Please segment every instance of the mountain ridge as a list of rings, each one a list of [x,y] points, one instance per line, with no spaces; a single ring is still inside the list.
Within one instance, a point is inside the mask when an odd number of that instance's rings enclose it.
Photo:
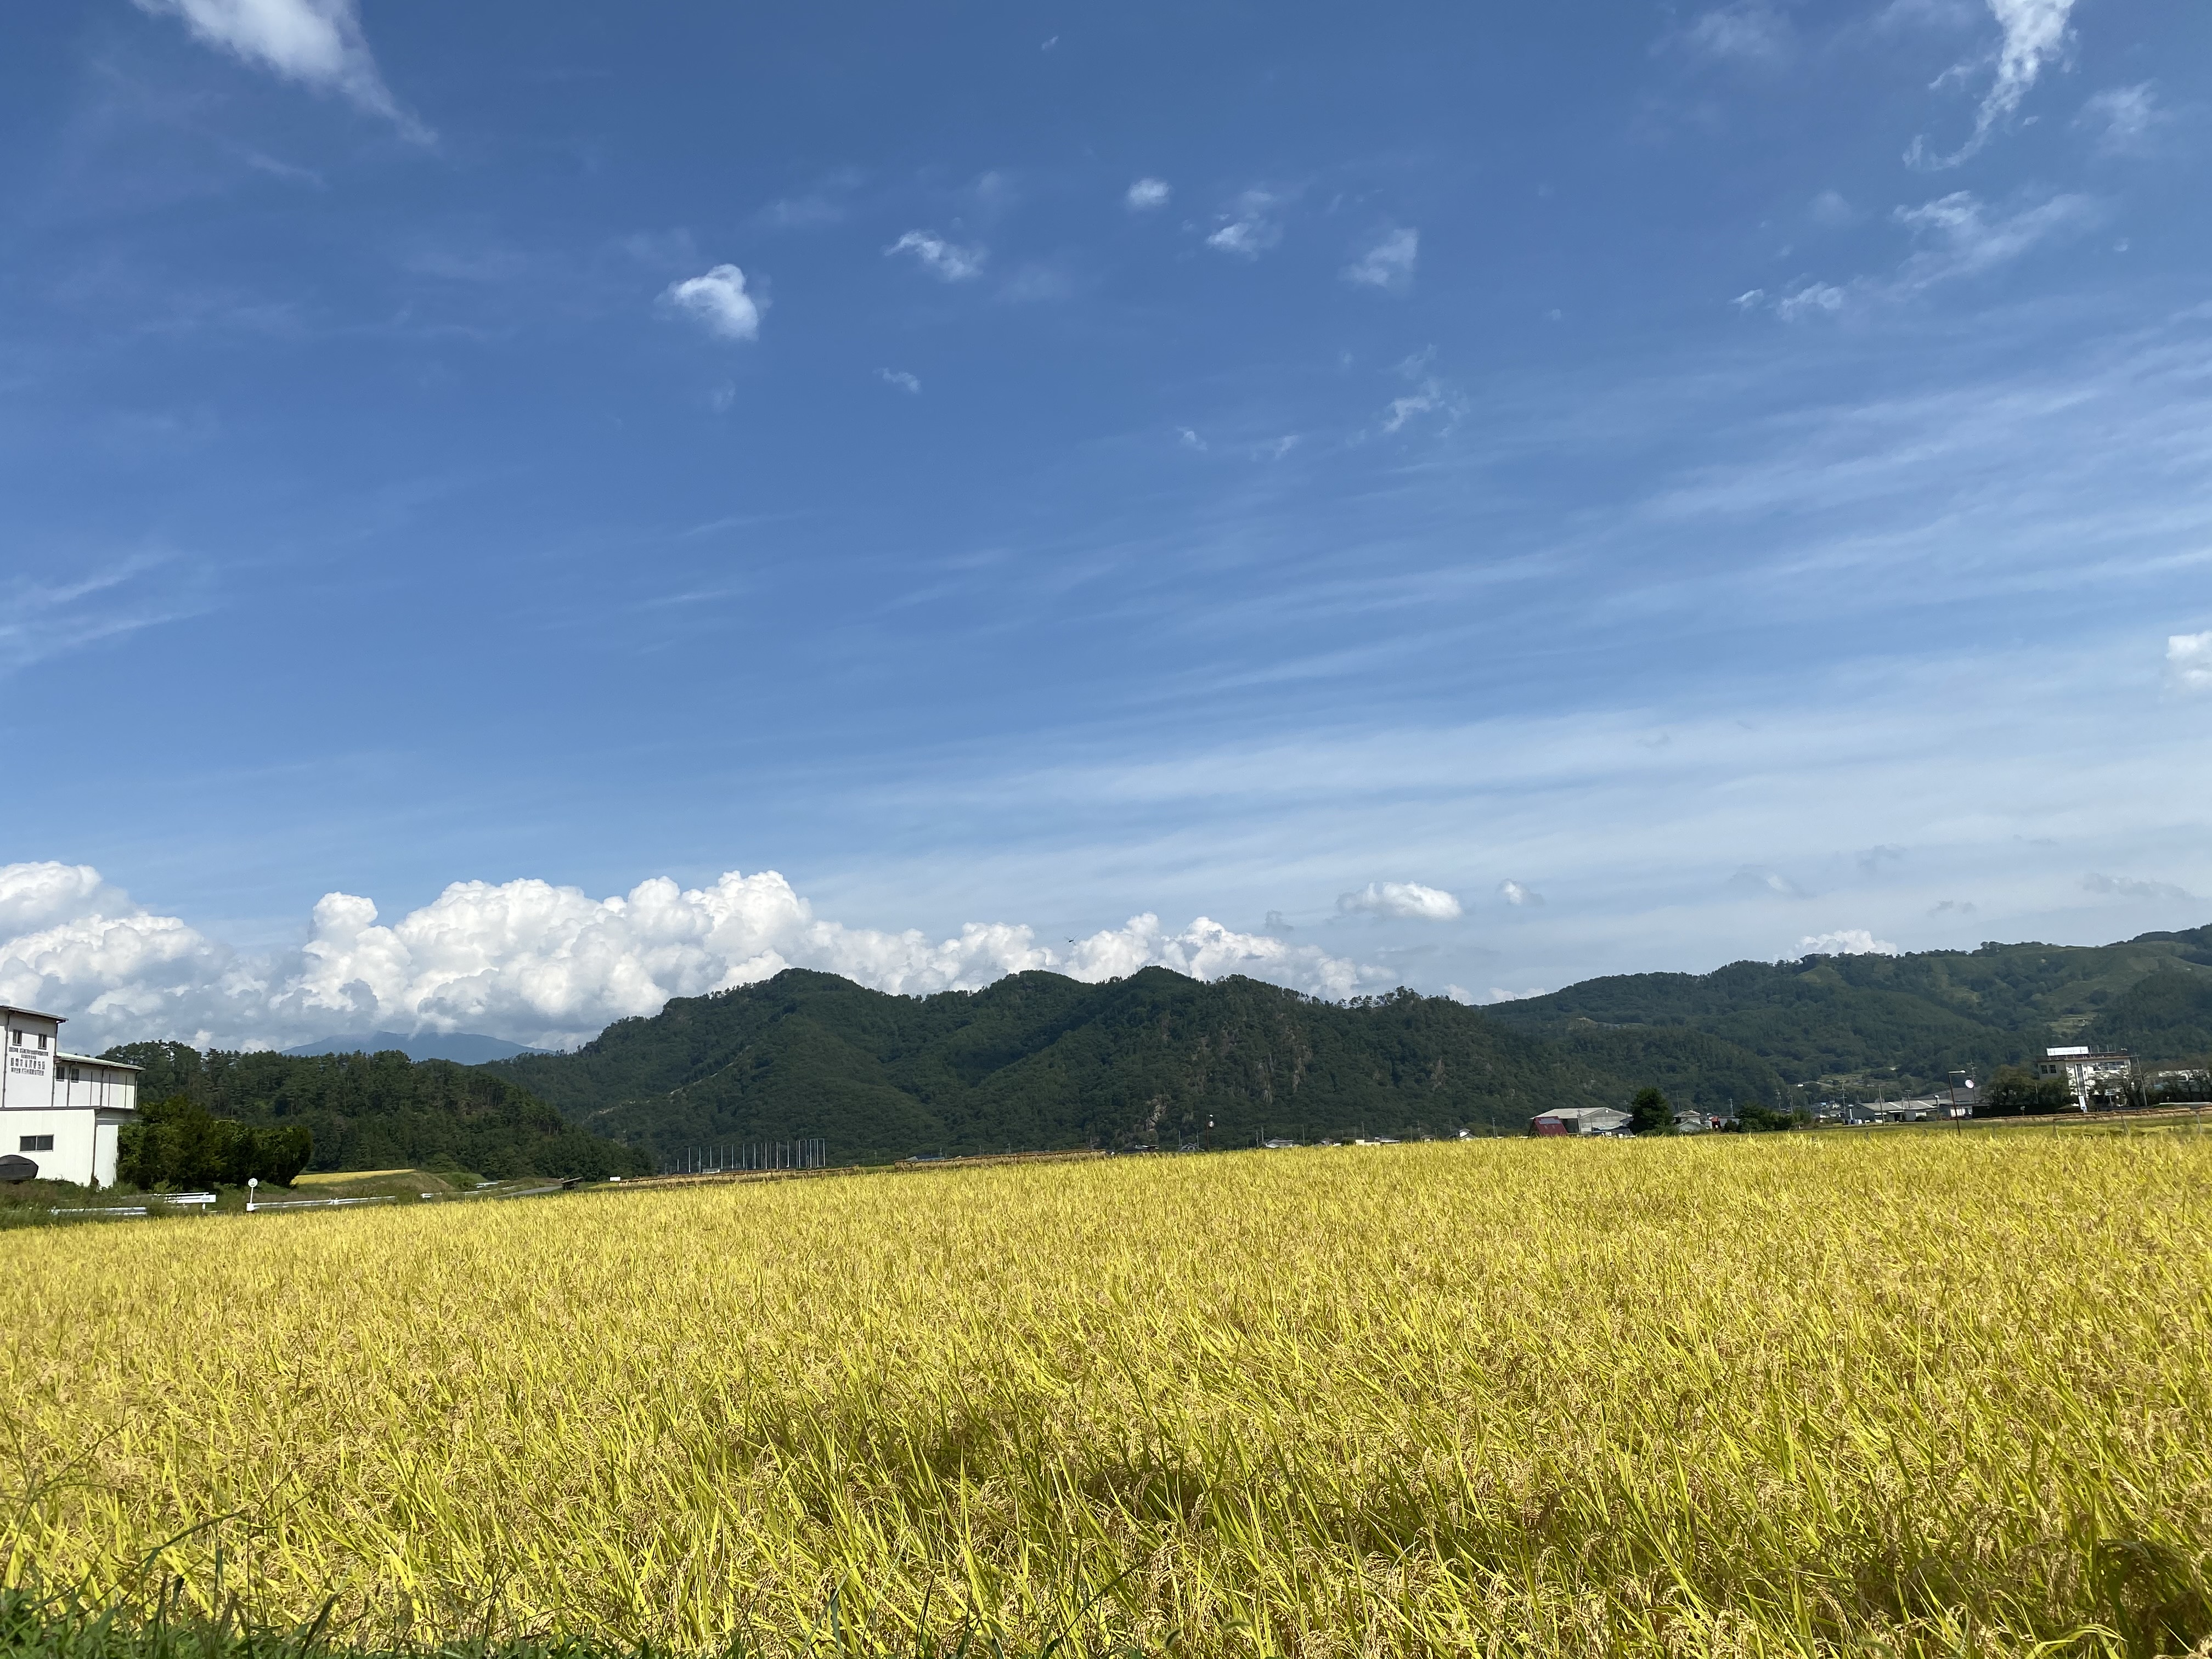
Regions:
[[[877,1161],[920,1153],[1141,1144],[1249,1145],[1259,1139],[1519,1131],[1534,1113],[1556,1106],[1612,1104],[1651,1075],[1717,1107],[1777,1096],[1780,1079],[1758,1060],[1694,1032],[1575,1033],[1562,1040],[1528,1037],[1457,1003],[1404,992],[1338,1005],[1241,976],[1203,982],[1156,968],[1097,985],[1033,970],[976,990],[908,999],[869,990],[834,975],[791,969],[758,985],[670,1003],[657,1017],[617,1023],[575,1054],[489,1065],[594,1132],[668,1157],[688,1145],[823,1137],[840,1160]]]
[[[1986,943],[1975,950],[1888,955],[1814,955],[1781,963],[1736,962],[1705,975],[1656,974],[1599,976],[1547,994],[1490,1006],[1492,1016],[1533,1035],[1557,1034],[1583,1023],[1616,1027],[1697,1030],[1760,1054],[1792,1085],[1893,1077],[1901,1083],[1935,1085],[1954,1068],[1978,1074],[2039,1059],[2043,1047],[2076,1042],[2132,1049],[2150,1062],[2191,1061],[2212,1050],[2212,926],[2092,946]]]
[[[1656,1083],[1678,1104],[1724,1112],[1745,1104],[1806,1106],[1831,1089],[1911,1092],[1942,1085],[1954,1069],[1984,1078],[2066,1040],[2131,1046],[2150,1060],[2193,1060],[2212,1051],[2212,927],[2094,946],[1988,944],[1975,951],[1734,963],[1709,973],[1602,976],[1542,996],[1478,1009],[1404,990],[1338,1005],[1241,976],[1201,982],[1157,968],[1096,985],[1036,970],[972,991],[901,997],[802,969],[709,996],[673,1000],[656,1016],[617,1022],[572,1054],[520,1056],[488,1065],[590,1131],[666,1158],[691,1146],[822,1137],[842,1163],[956,1152],[1170,1144],[1195,1137],[1217,1145],[1382,1134],[1520,1132],[1535,1112],[1565,1105],[1623,1105],[1638,1087]]]
[[[418,1032],[411,1035],[380,1030],[361,1035],[329,1036],[280,1051],[287,1057],[307,1058],[340,1054],[373,1054],[395,1051],[404,1053],[413,1061],[441,1060],[470,1066],[530,1054],[553,1053],[477,1032]]]

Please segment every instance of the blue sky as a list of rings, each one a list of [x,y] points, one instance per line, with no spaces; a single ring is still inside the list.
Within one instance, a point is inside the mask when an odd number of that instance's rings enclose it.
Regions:
[[[1403,982],[1480,1001],[1601,973],[1843,948],[2113,938],[2212,915],[2212,492],[2210,13],[2183,0],[1869,0],[1533,7],[444,5],[386,0],[90,0],[10,13],[0,96],[0,675],[15,730],[52,738],[60,765],[16,757],[0,877],[0,995],[76,1013],[85,1032],[269,1041],[373,1019],[571,1042],[608,1016],[798,962],[918,990],[1026,965],[1251,971],[1332,994]]]

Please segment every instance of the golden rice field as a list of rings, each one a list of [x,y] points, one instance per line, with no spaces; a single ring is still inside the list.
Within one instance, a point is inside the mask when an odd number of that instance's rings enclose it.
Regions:
[[[264,1615],[307,1620],[332,1595],[360,1641],[468,1630],[581,1632],[695,1650],[745,1634],[774,1646],[836,1619],[888,1641],[968,1623],[1018,1642],[1059,1631],[1203,1654],[2186,1653],[2212,1634],[2212,1145],[2189,1138],[1823,1134],[1635,1143],[1498,1142],[1141,1160],[596,1194],[506,1203],[125,1224],[15,1233],[0,1289],[8,1577],[129,1595],[167,1571],[206,1597],[216,1571]]]

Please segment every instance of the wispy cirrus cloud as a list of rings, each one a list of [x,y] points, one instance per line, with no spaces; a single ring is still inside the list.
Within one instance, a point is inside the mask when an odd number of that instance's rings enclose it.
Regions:
[[[1391,228],[1346,266],[1340,274],[1346,282],[1386,292],[1401,292],[1412,285],[1419,255],[1419,239],[1418,230],[1408,228]]]
[[[851,216],[853,195],[863,183],[863,175],[854,168],[839,168],[820,177],[811,187],[771,201],[752,216],[750,223],[765,229],[793,230],[817,229],[843,222]]]
[[[0,591],[0,675],[202,612],[206,604],[195,592],[191,575],[167,555],[144,552],[118,559],[84,574],[58,579],[21,580]]]
[[[1943,156],[1930,155],[1924,138],[1916,137],[1905,154],[1908,163],[1936,170],[1957,166],[1982,149],[2002,123],[2015,113],[2047,66],[2064,58],[2069,41],[2069,21],[2075,0],[1987,0],[2002,36],[1994,53],[1952,66],[1936,83],[1975,78],[1986,68],[1992,70],[1990,82],[1978,105],[1972,132],[1958,150]]]
[[[1769,896],[1796,900],[1807,898],[1810,896],[1796,883],[1777,871],[1758,866],[1746,866],[1739,868],[1727,881],[1726,886],[1729,890],[1757,896]]]
[[[142,11],[181,19],[195,38],[302,85],[341,94],[360,108],[389,119],[410,140],[427,143],[434,137],[427,127],[399,106],[383,80],[360,25],[356,0],[134,0]]]
[[[1786,62],[1796,54],[1796,33],[1786,15],[1766,0],[1735,0],[1731,3],[1703,12],[1672,38],[1672,44],[1696,57],[1720,62],[1771,68]]]
[[[2107,155],[2139,155],[2154,149],[2157,131],[2172,119],[2169,112],[2160,106],[2152,83],[2147,82],[2135,85],[2109,88],[2089,98],[2075,121],[2075,126],[2094,133],[2097,149]]]
[[[2085,892],[2127,901],[2165,902],[2195,902],[2197,896],[2175,884],[2154,880],[2119,877],[2092,872],[2083,877],[2081,885]]]
[[[2090,228],[2100,216],[2100,204],[2084,194],[2065,192],[2007,209],[1995,209],[1972,192],[1960,190],[1915,206],[1899,206],[1889,217],[1911,238],[1913,249],[1887,277],[1861,277],[1843,284],[1807,278],[1773,294],[1762,288],[1748,290],[1730,301],[1741,310],[1768,312],[1784,322],[1798,322],[1839,313],[1856,303],[1903,301],[1947,283],[1986,274],[2045,244]]]
[[[1218,227],[1206,238],[1206,245],[1220,252],[1248,258],[1255,258],[1280,243],[1284,233],[1279,213],[1282,198],[1265,189],[1255,188],[1241,193],[1231,208],[1218,216]]]
[[[1381,428],[1386,434],[1395,434],[1422,416],[1441,415],[1446,426],[1465,411],[1465,402],[1437,377],[1425,376],[1419,380],[1413,390],[1393,398],[1384,413]]]
[[[1447,431],[1468,413],[1469,405],[1464,394],[1432,370],[1436,355],[1432,349],[1409,356],[1395,365],[1396,372],[1410,384],[1410,389],[1392,398],[1384,412],[1381,429],[1385,434],[1395,434],[1425,417],[1437,416],[1439,427]]]
[[[922,268],[945,283],[957,283],[974,279],[981,274],[988,258],[988,252],[982,246],[957,245],[932,231],[910,229],[884,250],[886,257],[910,254]]]
[[[2043,242],[2087,226],[2096,217],[2096,204],[2083,194],[2063,193],[2009,212],[1993,211],[1970,191],[1957,191],[1913,208],[1899,208],[1892,216],[1921,244],[1900,269],[1892,287],[1896,292],[1917,292],[1939,283],[1981,274],[2020,257]]]
[[[1845,290],[1833,284],[1806,282],[1775,299],[1771,307],[1776,315],[1786,322],[1841,311],[1846,301]],[[1760,291],[1755,290],[1738,300],[1739,306],[1764,298]]]

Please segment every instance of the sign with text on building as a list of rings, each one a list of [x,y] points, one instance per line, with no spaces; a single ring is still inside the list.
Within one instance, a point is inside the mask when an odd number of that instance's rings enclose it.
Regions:
[[[9,1074],[44,1078],[47,1075],[48,1057],[46,1053],[35,1050],[11,1049],[8,1054],[7,1070]]]

